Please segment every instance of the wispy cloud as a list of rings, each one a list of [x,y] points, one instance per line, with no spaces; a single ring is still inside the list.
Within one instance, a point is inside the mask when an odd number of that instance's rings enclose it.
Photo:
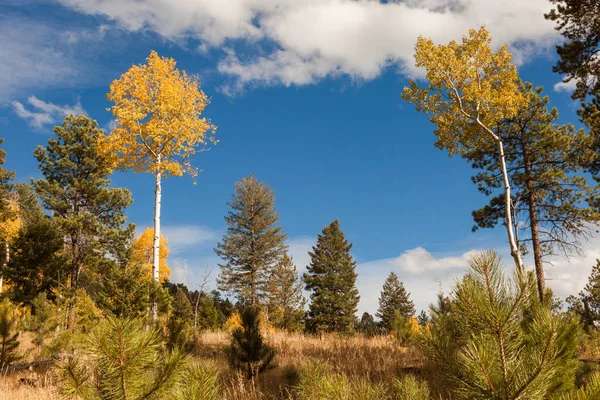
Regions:
[[[59,105],[41,100],[34,96],[30,96],[26,102],[32,107],[28,110],[24,104],[18,101],[14,101],[11,103],[16,114],[21,118],[25,120],[32,126],[36,128],[41,128],[46,125],[58,123],[66,116],[72,114],[77,116],[85,113],[85,112],[78,100],[74,105]]]
[[[219,237],[218,233],[214,230],[207,227],[195,225],[180,225],[176,226],[165,226],[162,230],[163,235],[168,239],[169,245],[170,253],[174,255],[184,251],[196,249],[200,247],[209,245],[213,248]]]
[[[170,257],[180,255],[180,253],[188,252],[192,254],[197,253],[206,254],[208,249],[208,254],[212,256],[212,248],[215,247],[220,236],[218,232],[211,228],[199,225],[166,225],[161,228],[161,233],[168,241],[168,246],[170,253]],[[136,228],[136,235],[140,235],[147,229],[152,227],[138,225]]]

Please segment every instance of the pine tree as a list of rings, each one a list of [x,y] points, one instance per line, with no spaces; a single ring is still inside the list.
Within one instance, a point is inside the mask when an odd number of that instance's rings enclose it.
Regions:
[[[420,342],[421,349],[440,376],[449,392],[447,397],[458,400],[477,399],[540,399],[557,398],[573,389],[577,363],[577,343],[579,335],[578,323],[569,314],[553,313],[548,305],[540,302],[533,273],[523,277],[516,272],[511,279],[505,278],[499,256],[493,252],[482,252],[471,257],[469,272],[456,285],[450,302],[441,294],[439,298],[439,306],[432,309],[432,323],[430,329],[424,330]]]
[[[382,327],[387,331],[389,331],[391,327],[391,323],[397,311],[404,317],[408,318],[413,316],[415,312],[414,303],[409,299],[410,293],[407,293],[402,282],[399,280],[397,275],[392,271],[385,280],[379,300],[379,307],[376,316],[380,318]]]
[[[556,28],[564,37],[565,41],[556,47],[560,59],[553,68],[554,72],[564,75],[566,83],[575,80],[576,88],[572,95],[573,99],[580,101],[581,107],[578,113],[583,121],[588,125],[593,133],[597,136],[600,130],[600,62],[597,56],[600,46],[600,21],[596,16],[600,14],[600,3],[596,0],[550,0],[557,7],[544,16],[545,18],[556,22]],[[600,148],[600,141],[597,141],[597,149]],[[596,166],[600,167],[600,163]]]
[[[495,130],[503,140],[506,152],[506,163],[514,200],[512,210],[516,225],[519,220],[527,221],[526,230],[515,225],[518,235],[518,242],[521,247],[529,247],[533,253],[538,285],[538,292],[542,301],[546,293],[544,273],[544,257],[559,252],[566,256],[582,254],[581,238],[586,239],[594,233],[593,226],[600,224],[600,212],[593,205],[594,190],[588,183],[583,170],[597,157],[592,149],[593,139],[582,130],[577,130],[571,125],[557,125],[558,113],[556,109],[548,110],[549,97],[542,97],[542,87],[534,88],[532,84],[527,83],[519,85],[524,101],[517,114],[500,122]],[[504,200],[499,179],[501,172],[496,146],[479,146],[466,153],[466,157],[479,172],[472,178],[480,191],[489,196],[496,194],[485,207],[472,212],[476,224],[473,230],[481,228],[492,228],[504,222]]]
[[[426,326],[429,321],[429,318],[425,310],[421,310],[421,311],[417,317],[417,320],[420,326]]]
[[[123,210],[131,204],[131,196],[128,190],[109,188],[111,170],[98,151],[98,141],[103,134],[96,122],[83,115],[78,117],[67,116],[62,125],[54,128],[56,139],[50,139],[46,148],[40,146],[34,151],[44,178],[34,181],[34,186],[46,209],[51,212],[64,237],[70,264],[69,280],[72,291],[77,289],[83,266],[94,267],[103,259],[114,252],[113,247],[122,245],[123,237],[128,238],[134,228],[131,224],[126,227],[122,226],[127,221]]]
[[[147,279],[147,272],[140,266],[126,263],[113,263],[107,266],[99,277],[92,293],[94,299],[99,307],[106,312],[114,316],[122,318],[128,318],[141,317],[146,313],[150,305],[149,293],[152,287],[152,282]]]
[[[153,329],[147,330],[139,320],[108,317],[89,336],[89,344],[83,357],[68,360],[59,367],[59,383],[63,396],[87,400],[104,399],[123,399],[134,400],[171,398],[170,396],[179,389],[181,380],[185,373],[185,358],[179,351],[165,352],[159,333]]]
[[[219,310],[215,304],[215,299],[209,294],[202,293],[200,297],[200,301],[198,311],[197,321],[197,325],[200,330],[205,330],[214,329],[218,328],[219,324],[220,313]]]
[[[598,327],[600,324],[600,260],[596,260],[596,265],[593,266],[588,282],[578,296],[568,296],[567,301],[569,310],[577,314],[586,328]]]
[[[364,335],[370,337],[376,334],[378,330],[377,325],[372,315],[367,312],[364,312],[361,317],[356,326],[356,330]]]
[[[296,267],[291,257],[286,252],[272,270],[266,285],[267,299],[267,308],[269,317],[269,321],[274,327],[288,331],[295,331],[301,328],[304,315],[304,307],[306,303],[302,293],[302,286],[299,280]]]
[[[227,350],[229,361],[232,367],[239,370],[245,370],[248,379],[252,379],[265,370],[272,367],[276,353],[274,349],[265,343],[260,330],[260,323],[259,319],[260,311],[258,307],[254,306],[248,306],[244,310],[241,316],[242,320],[242,327],[233,331],[231,344]]]
[[[286,236],[279,225],[279,215],[276,211],[274,203],[275,199],[273,191],[263,183],[257,181],[255,176],[251,175],[236,183],[235,193],[228,205],[231,209],[225,219],[228,227],[227,232],[215,250],[216,254],[223,259],[224,263],[219,265],[221,270],[217,281],[219,289],[236,295],[241,304],[257,305],[264,299],[266,282],[273,267],[286,250],[285,240]]]
[[[28,184],[16,184],[15,191],[19,207],[22,224],[20,229],[11,245],[11,257],[3,276],[10,285],[7,293],[11,299],[17,303],[29,305],[39,292],[45,292],[50,299],[54,298],[53,292],[66,282],[68,271],[67,260],[63,254],[64,242],[61,232],[55,221],[44,214],[35,194]]]
[[[305,289],[312,292],[310,297],[311,301],[308,314],[308,329],[313,332],[350,332],[353,328],[359,300],[359,295],[355,285],[357,275],[355,271],[356,264],[350,253],[352,246],[346,239],[340,228],[340,222],[336,219],[324,228],[322,233],[318,235],[317,243],[309,254],[312,260],[303,277],[305,284]]]
[[[46,148],[39,146],[34,153],[44,178],[33,182],[35,188],[47,210],[52,212],[65,237],[71,264],[70,279],[70,287],[77,288],[81,266],[93,263],[93,258],[97,258],[100,249],[107,251],[106,247],[120,232],[121,226],[125,221],[124,210],[131,202],[131,195],[126,189],[110,189],[108,175],[112,172],[98,153],[97,142],[102,133],[96,122],[84,116],[67,116],[62,125],[54,128],[57,139],[50,139]]]

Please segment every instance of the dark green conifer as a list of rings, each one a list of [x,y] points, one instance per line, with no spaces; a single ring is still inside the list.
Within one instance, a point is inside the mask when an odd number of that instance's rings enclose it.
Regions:
[[[273,267],[286,250],[285,240],[286,236],[279,225],[279,215],[276,210],[274,193],[271,188],[256,179],[252,174],[236,183],[236,188],[231,200],[228,204],[231,209],[225,219],[228,227],[227,232],[215,250],[216,254],[224,260],[220,266],[220,274],[217,280],[219,289],[234,294],[242,304],[258,305],[265,297],[265,285]]]
[[[16,237],[11,244],[10,260],[3,275],[9,284],[7,292],[9,296],[14,302],[27,305],[41,292],[45,292],[49,299],[54,299],[54,291],[66,282],[68,271],[67,261],[63,254],[64,246],[64,239],[54,219],[49,218],[43,211],[34,192],[28,184],[16,184],[15,189],[15,197],[19,207],[22,224]]]
[[[69,282],[72,293],[78,288],[81,271],[84,265],[89,269],[100,268],[107,259],[118,258],[123,250],[123,244],[131,235],[134,229],[133,225],[123,226],[126,221],[124,210],[132,203],[130,192],[124,189],[109,188],[111,171],[108,165],[99,154],[97,144],[102,132],[96,122],[85,116],[67,116],[62,125],[54,128],[56,139],[49,139],[47,147],[38,147],[35,152],[43,178],[33,182],[36,191],[39,195],[45,208],[52,213],[53,217],[65,239],[65,251],[70,263]]]
[[[379,307],[376,316],[380,318],[382,327],[387,331],[389,331],[391,327],[391,323],[396,313],[399,312],[403,317],[408,318],[412,317],[414,315],[415,311],[414,303],[409,299],[410,293],[407,293],[402,282],[399,280],[397,275],[392,271],[385,280],[379,300]]]
[[[421,310],[421,311],[417,317],[417,320],[420,326],[425,326],[429,322],[429,318],[425,310]]]
[[[245,371],[248,379],[252,379],[265,370],[272,367],[276,353],[274,349],[266,344],[260,330],[259,321],[260,309],[255,306],[249,306],[244,309],[241,316],[242,322],[242,327],[235,330],[232,334],[232,341],[227,350],[229,360],[232,367],[236,369]]]
[[[146,279],[147,272],[138,265],[125,262],[123,263],[111,263],[106,266],[102,272],[92,292],[94,300],[101,309],[117,317],[124,318],[129,318],[140,317],[145,315],[150,305],[149,293],[153,284]]]
[[[305,289],[312,292],[310,297],[311,301],[308,314],[308,329],[312,332],[351,332],[354,326],[359,299],[359,295],[355,285],[357,275],[355,271],[356,264],[350,253],[352,246],[346,239],[340,228],[340,222],[336,219],[323,229],[322,233],[318,235],[317,243],[309,254],[311,258],[311,262],[304,275]]]
[[[366,336],[370,337],[376,334],[378,330],[378,327],[372,315],[367,312],[364,312],[361,317],[358,321],[356,326],[356,330]]]

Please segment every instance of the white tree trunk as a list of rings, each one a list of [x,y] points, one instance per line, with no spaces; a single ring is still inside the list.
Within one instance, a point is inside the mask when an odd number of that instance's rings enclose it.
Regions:
[[[154,230],[153,255],[153,265],[152,272],[154,281],[158,283],[159,279],[160,246],[160,219],[161,197],[161,183],[160,160],[159,156],[157,164],[157,171],[155,174],[155,195]],[[153,300],[153,320],[156,321],[158,312],[156,297]]]
[[[3,276],[4,272],[6,269],[10,260],[10,248],[8,240],[6,240],[5,243],[5,262],[4,260],[2,271],[0,271],[0,294],[2,293],[3,287]]]
[[[497,140],[501,165],[501,168],[504,186],[505,198],[505,221],[511,253],[516,266],[521,277],[524,277],[524,266],[521,257],[521,252],[515,237],[514,226],[512,218],[512,207],[511,188],[507,170],[504,150],[502,140]]]

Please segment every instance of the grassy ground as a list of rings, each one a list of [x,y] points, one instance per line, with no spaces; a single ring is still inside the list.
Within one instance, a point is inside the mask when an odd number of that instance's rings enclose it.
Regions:
[[[278,332],[269,334],[268,340],[277,350],[277,366],[261,375],[257,382],[252,384],[233,373],[228,367],[223,350],[229,342],[229,335],[225,332],[203,333],[199,338],[195,357],[214,360],[219,368],[226,389],[225,394],[227,399],[234,400],[282,399],[289,398],[287,390],[293,383],[295,372],[302,363],[309,359],[323,360],[330,364],[335,371],[342,372],[349,376],[366,378],[371,381],[376,382],[387,380],[419,367],[422,363],[420,356],[415,350],[401,347],[390,337],[365,338],[357,336],[347,338],[331,335],[320,338],[298,334],[287,334]],[[61,398],[53,384],[52,373],[51,371],[23,371],[0,377],[0,399],[52,400]],[[20,382],[20,378],[36,379],[37,387],[31,387]],[[29,358],[36,354],[29,350]]]

